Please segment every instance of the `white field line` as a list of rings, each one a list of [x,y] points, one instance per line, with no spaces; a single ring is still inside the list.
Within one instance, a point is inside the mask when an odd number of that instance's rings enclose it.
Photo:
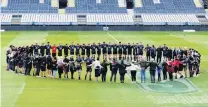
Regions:
[[[23,94],[22,93],[25,87],[26,83],[24,83],[21,88],[19,92],[19,94]]]

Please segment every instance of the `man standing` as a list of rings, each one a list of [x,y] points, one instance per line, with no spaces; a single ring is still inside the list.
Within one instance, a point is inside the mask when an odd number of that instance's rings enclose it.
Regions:
[[[75,46],[73,43],[73,41],[69,47],[70,51],[70,55],[73,57],[74,56]]]
[[[67,43],[63,48],[64,48],[64,56],[68,56],[68,53],[69,47]]]
[[[45,47],[46,47],[46,55],[52,54],[50,52],[51,46],[49,41]]]
[[[90,57],[87,57],[85,60],[86,64],[86,68],[85,81],[87,79],[87,75],[89,75],[89,79],[91,82],[91,77],[92,67],[88,65],[91,65],[93,61]]]
[[[55,57],[56,55],[56,50],[57,48],[55,44],[52,46],[52,56]]]
[[[85,51],[86,47],[84,43],[81,47],[81,51],[82,59],[85,59],[85,54],[87,53]]]
[[[41,56],[44,56],[45,54],[45,50],[46,48],[43,42],[42,45],[40,47],[40,52]]]
[[[110,42],[109,43],[107,47],[108,51],[108,57],[111,61],[112,55],[112,46]]]
[[[168,51],[167,53],[168,47],[165,45],[167,44],[164,44],[163,49],[163,58],[166,59],[167,57],[167,55]]]
[[[123,44],[123,59],[127,60],[126,59],[127,55],[127,45],[125,44]]]
[[[154,60],[153,58],[152,60],[149,64],[150,68],[149,68],[151,79],[151,83],[155,83],[155,73],[158,66],[158,65]]]
[[[122,47],[123,47],[121,43],[122,42],[119,42],[118,49],[119,58],[117,59],[121,59],[122,57]]]
[[[155,62],[156,53],[156,49],[154,45],[153,44],[151,48],[150,49],[151,54],[150,52],[151,56],[154,60]]]
[[[138,53],[138,57],[140,61],[141,57],[142,59],[144,46],[142,43],[143,42],[140,42],[137,49]],[[150,51],[150,47],[148,48],[149,50]],[[150,53],[149,54],[149,59],[150,57]]]
[[[89,43],[87,47],[86,45],[86,51],[87,57],[90,57],[90,53],[91,47]]]
[[[39,47],[40,46],[36,43],[34,46],[34,54],[37,55],[38,55],[39,51],[38,53]]]
[[[167,71],[168,65],[165,59],[162,64],[163,77],[163,80],[167,80]]]
[[[95,57],[96,51],[96,44],[94,42],[91,46],[91,49],[92,57]]]
[[[78,43],[75,47],[76,49],[76,53],[75,51],[76,55],[76,56],[80,55],[80,47],[81,47]]]
[[[161,61],[162,53],[162,49],[160,45],[156,50],[157,52],[157,63],[160,63]]]
[[[111,47],[113,47],[113,58],[117,59],[117,44],[115,44]]]
[[[118,65],[115,59],[114,58],[110,65],[111,71],[110,83],[111,81],[112,83],[113,76],[114,78],[114,82],[116,82],[116,77],[118,69]]]
[[[105,59],[107,54],[107,44],[104,42],[103,41],[102,47],[103,59]]]
[[[132,60],[132,47],[133,49],[132,44],[131,46],[129,42],[127,47],[128,49],[128,60]]]
[[[57,46],[58,51],[58,55],[59,57],[62,56],[62,51],[63,47],[60,43],[58,47]]]
[[[150,48],[151,48],[148,43],[147,46],[145,48],[146,53],[147,61],[150,61]]]
[[[99,59],[100,59],[101,52],[101,48],[102,48],[100,43],[98,43],[97,47],[96,45],[97,50],[97,54]]]

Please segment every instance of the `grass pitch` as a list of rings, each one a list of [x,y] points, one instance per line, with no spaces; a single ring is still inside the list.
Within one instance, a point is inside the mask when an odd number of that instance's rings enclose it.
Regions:
[[[1,98],[1,103],[2,107],[112,107],[161,107],[208,107],[208,72],[207,68],[208,64],[208,32],[185,33],[181,32],[110,32],[61,32],[54,31],[50,32],[28,32],[11,31],[7,32],[1,32],[1,85],[2,91]],[[76,79],[72,80],[44,78],[40,78],[18,75],[6,71],[5,58],[5,51],[8,46],[12,44],[15,45],[28,45],[36,43],[46,43],[49,40],[51,44],[66,43],[70,44],[71,42],[78,43],[109,42],[113,43],[120,40],[123,43],[133,43],[142,42],[145,44],[163,45],[164,43],[171,47],[191,47],[196,49],[202,54],[201,73],[199,77],[192,78],[188,78],[188,82],[195,87],[198,91],[186,93],[170,93],[170,91],[164,92],[163,93],[159,92],[145,90],[140,84],[132,84],[128,76],[125,77],[125,84],[119,84],[119,75],[117,75],[117,83],[109,83],[110,71],[107,74],[107,83],[83,80],[86,72],[84,67],[82,74],[82,80],[80,81]],[[161,90],[171,90],[174,88],[177,90],[183,90],[185,86],[173,87],[164,84],[160,86]],[[77,78],[77,73],[75,73],[75,78]]]

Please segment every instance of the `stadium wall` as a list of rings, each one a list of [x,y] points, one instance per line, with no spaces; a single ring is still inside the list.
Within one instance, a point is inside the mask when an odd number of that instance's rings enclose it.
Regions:
[[[108,30],[111,31],[178,31],[189,30],[204,31],[208,31],[208,25],[196,25],[192,26],[188,25],[177,25],[173,26],[167,25],[159,25],[155,26],[149,25],[136,25],[126,26],[128,25],[122,26],[98,26],[82,25],[64,26],[51,26],[53,25],[47,26],[43,26],[35,25],[31,26],[27,25],[1,25],[1,29],[5,30],[6,31],[101,31],[106,30],[105,27],[108,27]]]

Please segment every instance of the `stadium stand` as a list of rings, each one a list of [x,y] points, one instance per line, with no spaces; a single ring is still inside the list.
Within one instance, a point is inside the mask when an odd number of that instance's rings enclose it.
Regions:
[[[100,25],[131,25],[137,23],[145,25],[198,25],[201,23],[196,16],[197,14],[201,14],[205,15],[205,11],[202,5],[199,0],[135,0],[135,6],[133,9],[129,9],[125,8],[126,2],[125,0],[68,0],[67,8],[63,9],[58,9],[58,0],[2,0],[2,4],[1,11],[2,9],[1,20],[2,24],[12,24],[12,15],[23,15],[20,17],[21,25],[28,25],[35,24],[39,25],[43,24],[50,25],[75,25],[79,24]],[[142,15],[135,23],[135,18],[133,18],[137,15]],[[84,15],[86,16],[78,19],[78,15]]]

